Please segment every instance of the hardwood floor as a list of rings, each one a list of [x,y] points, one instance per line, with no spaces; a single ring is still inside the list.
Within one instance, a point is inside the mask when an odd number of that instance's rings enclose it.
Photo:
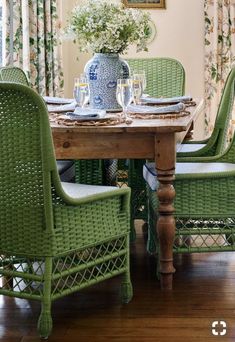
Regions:
[[[57,301],[53,306],[53,317],[54,327],[49,342],[105,342],[109,341],[124,342],[180,342],[235,341],[235,253],[220,253],[195,255],[180,255],[175,257],[175,264],[177,271],[174,277],[174,290],[170,292],[162,292],[155,276],[155,258],[147,255],[144,248],[143,234],[139,224],[137,238],[131,249],[131,269],[134,292],[133,300],[127,305],[121,305],[119,299],[119,278],[110,280]],[[4,297],[0,296],[0,342],[38,342],[36,324],[40,310],[39,302]],[[227,334],[223,336],[213,336],[211,330],[212,321],[224,320],[227,324]]]

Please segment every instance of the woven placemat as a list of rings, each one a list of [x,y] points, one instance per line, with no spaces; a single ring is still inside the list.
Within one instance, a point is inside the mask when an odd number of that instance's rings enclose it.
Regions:
[[[136,119],[146,119],[144,120],[153,119],[178,119],[178,118],[186,116],[190,114],[190,112],[185,110],[183,111],[178,113],[174,113],[158,114],[154,114],[136,113],[131,113],[129,112],[128,114],[131,118]]]
[[[154,114],[148,113],[150,114],[142,113],[137,113],[129,112],[128,114],[131,118],[138,119],[175,119],[186,116],[190,114],[190,112],[184,109],[181,112],[175,113],[176,112],[161,114],[152,113]],[[192,100],[185,102],[183,102],[186,108],[196,106],[196,102]],[[157,104],[157,105],[152,104],[152,108],[153,106],[154,108],[158,107],[162,107],[166,106],[166,104],[162,105]],[[148,104],[149,108],[151,105],[149,104]]]
[[[85,121],[77,120],[72,120],[68,118],[66,118],[66,115],[62,115],[57,113],[50,113],[50,122],[54,122],[58,124],[58,125],[69,126],[104,126],[117,125],[125,122],[125,121],[122,117],[118,116],[110,115],[106,117],[97,119],[98,120],[83,120]]]

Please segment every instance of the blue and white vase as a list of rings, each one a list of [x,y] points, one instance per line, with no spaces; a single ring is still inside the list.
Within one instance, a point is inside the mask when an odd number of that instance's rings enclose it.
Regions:
[[[100,53],[96,53],[91,60],[87,62],[84,71],[89,81],[90,91],[90,107],[97,109],[103,109],[113,111],[121,109],[120,105],[117,103],[116,96],[117,79],[122,78],[129,78],[129,67],[127,63],[119,57],[119,55],[114,53],[106,54]]]

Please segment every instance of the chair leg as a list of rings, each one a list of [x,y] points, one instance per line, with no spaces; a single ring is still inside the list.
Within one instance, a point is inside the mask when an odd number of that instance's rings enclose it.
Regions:
[[[156,238],[156,234],[154,234],[154,232],[150,229],[148,230],[147,245],[147,252],[150,254],[155,254],[157,250],[156,248],[156,244],[155,240]]]
[[[156,228],[156,223],[154,218],[155,216],[155,214],[149,203],[148,204],[148,226],[147,245],[147,252],[150,254],[155,254],[157,251],[158,253],[156,240],[157,239]]]
[[[3,276],[2,279],[2,287],[5,289],[9,290],[13,290],[14,283],[13,282],[13,277],[11,276]],[[4,266],[4,270],[11,271],[15,270],[14,269],[14,264],[10,264],[6,266]]]
[[[121,285],[121,299],[122,303],[126,304],[131,301],[131,300],[133,296],[133,290],[129,271],[124,274],[123,279]]]
[[[127,253],[126,258],[126,272],[124,273],[121,285],[121,297],[122,303],[126,304],[132,299],[133,295],[133,290],[130,275],[130,266],[129,253]],[[126,246],[127,251],[129,251],[129,237],[127,237]]]
[[[47,257],[45,261],[44,285],[43,290],[43,296],[41,306],[41,311],[37,326],[40,337],[44,339],[47,339],[51,332],[53,323],[52,324],[51,309],[51,288],[52,266],[52,257]]]
[[[130,226],[131,224],[130,235],[130,242],[134,242],[136,239],[136,233],[134,219],[131,219]]]

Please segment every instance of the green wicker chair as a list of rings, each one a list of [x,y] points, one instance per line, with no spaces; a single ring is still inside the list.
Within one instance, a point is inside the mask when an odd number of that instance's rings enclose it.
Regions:
[[[25,85],[30,86],[30,84],[27,77],[25,73],[21,68],[13,66],[9,66],[5,67],[1,67],[0,70],[0,79],[1,81],[10,82],[16,82]],[[70,181],[74,180],[75,176],[75,169],[74,162],[71,160],[57,160],[57,167],[62,181]]]
[[[176,164],[176,174],[174,185],[176,192],[176,197],[174,202],[176,222],[176,234],[174,248],[174,253],[185,253],[213,251],[230,251],[235,250],[235,141],[235,136],[232,141],[224,152],[216,156],[198,157],[194,157],[188,162],[182,162]],[[158,203],[156,195],[157,183],[155,165],[151,163],[145,165],[143,172],[148,185],[148,195],[149,217],[148,221],[149,225],[149,250],[155,252],[159,250],[157,245],[158,241],[156,234],[156,211],[158,207]],[[234,103],[235,83],[235,67],[228,77],[220,105],[220,110],[228,116]],[[186,161],[190,158],[185,158]]]
[[[11,82],[15,82],[29,86],[30,86],[28,79],[25,73],[21,68],[13,66],[8,66],[6,67],[1,67],[0,70],[0,80],[2,81]]]
[[[227,98],[227,92],[230,92],[230,83],[234,78],[235,69],[235,65],[231,67],[231,70],[226,80],[223,91],[218,108],[215,122],[213,131],[210,137],[202,141],[188,141],[187,143],[183,144],[181,149],[177,156],[179,162],[183,158],[187,157],[188,158],[217,155],[223,152],[226,148],[229,125],[232,115],[232,108],[231,103],[229,109],[226,104]]]
[[[41,302],[41,312],[38,322],[39,335],[44,338],[48,337],[52,329],[51,306],[53,301],[74,292],[119,274],[123,275],[121,290],[122,301],[127,302],[132,298],[132,291],[129,270],[129,210],[130,188],[121,189],[113,187],[82,185],[70,183],[61,183],[57,170],[47,109],[42,98],[29,87],[20,84],[0,82],[0,127],[1,131],[0,160],[0,178],[1,182],[0,215],[0,294],[15,297],[37,300]]]
[[[162,57],[163,58],[149,58],[127,59],[129,65],[131,70],[139,71],[144,70],[146,74],[147,83],[147,87],[145,91],[148,94],[155,97],[170,97],[183,95],[185,91],[185,72],[181,63],[174,59]],[[147,202],[145,181],[143,180],[142,171],[145,160],[130,160],[126,169],[128,169],[128,186],[130,186],[132,190],[131,201],[131,212],[132,220],[137,219],[142,219],[147,221],[147,209],[146,202]],[[119,161],[119,170],[125,169],[125,165],[123,161]],[[122,174],[123,174],[123,171],[118,171]]]

